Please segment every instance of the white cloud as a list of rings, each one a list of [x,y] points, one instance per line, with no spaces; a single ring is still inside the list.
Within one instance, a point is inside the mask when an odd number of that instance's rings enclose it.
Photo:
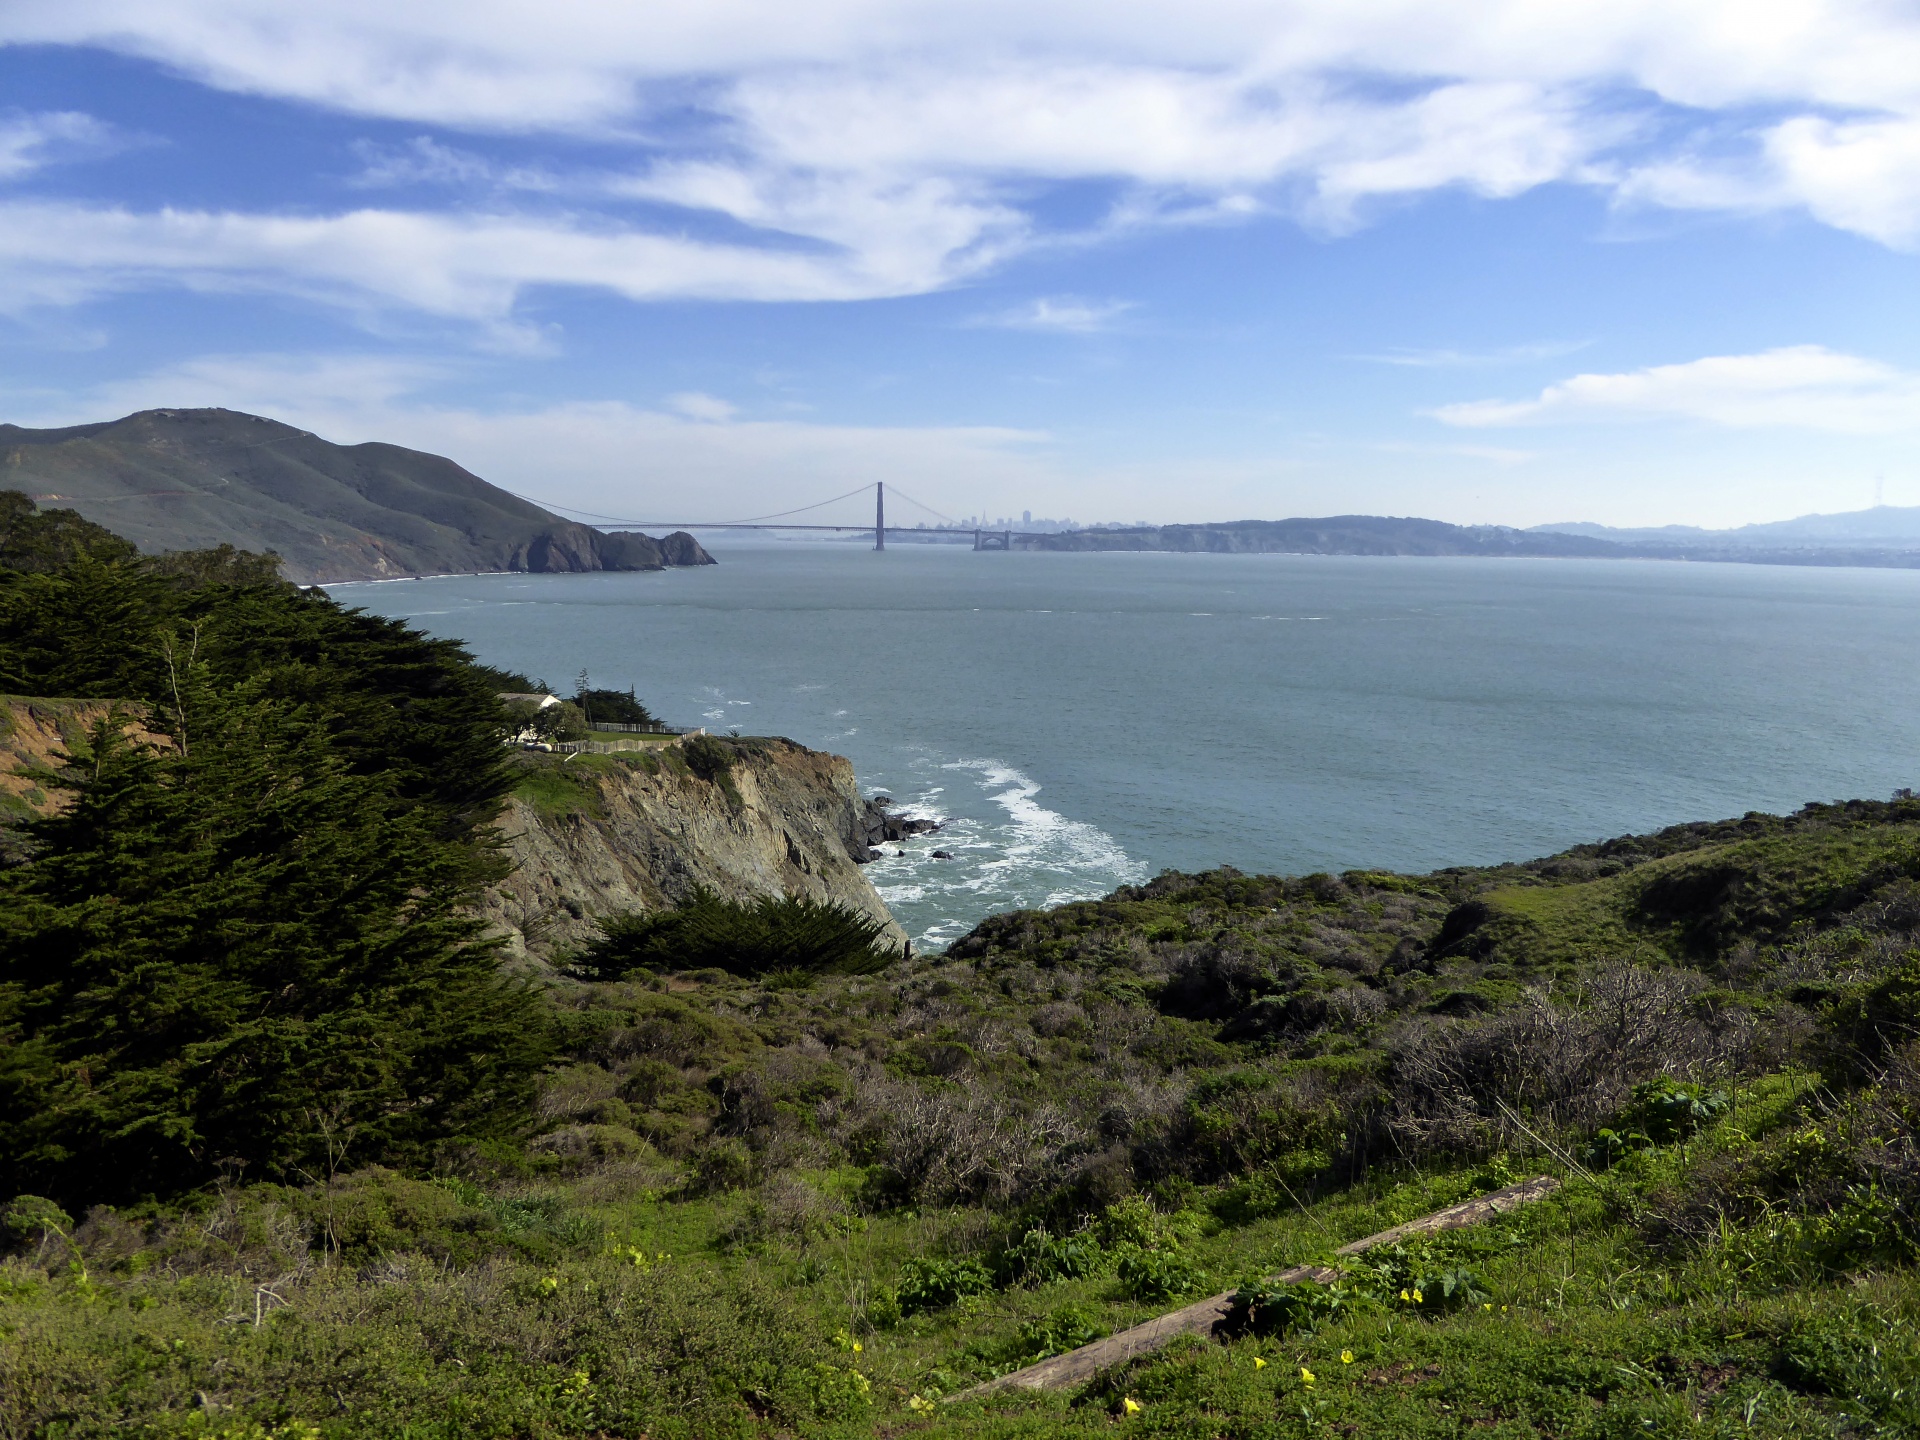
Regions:
[[[1070,296],[1038,297],[1023,306],[979,317],[968,323],[977,327],[1074,334],[1090,334],[1106,329],[1110,322],[1133,307],[1131,302],[1118,301],[1096,302]]]
[[[1739,428],[1798,428],[1853,435],[1887,434],[1920,429],[1920,375],[1816,345],[1779,348],[1749,355],[1720,356],[1614,374],[1582,374],[1545,388],[1536,399],[1517,401],[1488,400],[1444,406],[1430,413],[1449,425],[1477,428],[1556,422],[1585,423],[1624,420],[1686,419]]]
[[[108,151],[122,142],[114,130],[94,117],[80,112],[18,112],[0,116],[0,180],[18,179],[50,165]]]
[[[1100,181],[1113,190],[1111,213],[1082,240],[1150,224],[1215,223],[1280,211],[1334,233],[1362,223],[1376,204],[1452,187],[1501,198],[1554,182],[1596,186],[1629,203],[1739,211],[1801,208],[1822,222],[1896,246],[1920,245],[1920,12],[1877,0],[1494,0],[1466,9],[1438,0],[1054,0],[708,0],[636,5],[620,0],[319,0],[293,7],[235,0],[12,0],[0,13],[0,43],[88,44],[154,60],[212,86],[455,130],[590,136],[608,158],[590,175],[542,160],[505,166],[434,136],[366,154],[359,182],[566,199],[579,213],[533,220],[488,214],[279,217],[96,214],[104,236],[68,261],[23,257],[15,296],[51,302],[148,282],[279,288],[323,298],[501,321],[528,284],[599,285],[636,298],[842,299],[914,293],[949,285],[1023,248],[1052,242],[1036,199],[1053,183]],[[688,239],[671,219],[639,226],[608,208],[633,200],[726,218],[727,244]],[[38,164],[44,139],[0,131],[0,168]],[[219,230],[196,260],[180,234]],[[382,226],[393,236],[391,258],[369,239]]]
[[[694,420],[718,423],[730,420],[737,412],[737,407],[723,399],[701,392],[682,392],[668,397],[669,407],[681,415]]]
[[[1450,348],[1430,349],[1399,349],[1353,357],[1362,360],[1401,367],[1427,369],[1484,368],[1535,362],[1568,354],[1584,348],[1590,341],[1569,342],[1547,341],[1510,346],[1488,351],[1468,351]]]
[[[528,191],[550,191],[560,188],[554,176],[533,167],[503,167],[476,153],[444,145],[427,136],[420,136],[395,147],[361,140],[352,149],[364,168],[348,182],[358,188],[372,189],[419,185]]]
[[[0,271],[10,277],[7,309],[38,302],[71,302],[106,293],[166,283],[206,291],[273,291],[363,309],[400,307],[432,316],[480,322],[511,331],[516,301],[531,286],[566,285],[601,288],[636,300],[717,298],[780,301],[848,300],[911,293],[948,283],[966,272],[968,258],[937,241],[915,245],[911,235],[879,253],[752,246],[654,234],[586,219],[505,214],[457,215],[371,209],[320,217],[172,210],[145,212],[60,202],[0,202]]]

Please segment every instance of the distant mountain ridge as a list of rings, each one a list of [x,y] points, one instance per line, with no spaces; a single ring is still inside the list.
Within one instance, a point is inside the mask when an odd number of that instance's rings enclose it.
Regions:
[[[1754,547],[1770,549],[1802,548],[1920,550],[1920,507],[1899,507],[1880,505],[1865,510],[1827,514],[1809,514],[1787,520],[1717,530],[1678,525],[1638,528],[1616,528],[1585,522],[1558,523],[1534,527],[1527,533],[1577,536],[1630,546],[1698,549],[1702,547]]]
[[[1535,532],[1495,526],[1464,526],[1420,518],[1347,515],[1343,516],[1100,529],[1020,536],[1015,544],[1022,549],[1066,551],[1148,551],[1406,556],[1536,556],[1618,558],[1632,553],[1619,545],[1583,536]]]
[[[223,409],[158,409],[107,422],[50,430],[0,424],[0,488],[22,490],[44,507],[70,508],[152,553],[228,545],[280,554],[287,578],[304,583],[495,571],[628,571],[715,563],[694,538],[682,531],[659,540],[636,533],[611,533],[565,519],[488,483],[447,458],[384,443],[343,446],[274,420]]]
[[[1487,525],[1465,526],[1420,518],[1361,515],[1087,529],[1056,534],[1013,534],[1014,549],[1073,551],[1163,551],[1193,553],[1268,553],[1381,556],[1449,556],[1650,559],[1836,567],[1920,568],[1920,510],[1880,509],[1859,514],[1876,517],[1885,530],[1861,532],[1855,516],[1816,516],[1729,531],[1709,531],[1677,526],[1642,530],[1614,530],[1591,524],[1549,525],[1526,529]],[[1915,539],[1904,539],[1909,522]]]

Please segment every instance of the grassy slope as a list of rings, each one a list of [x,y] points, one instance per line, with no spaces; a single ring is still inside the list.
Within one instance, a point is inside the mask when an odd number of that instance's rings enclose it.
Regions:
[[[767,1434],[1563,1436],[1904,1434],[1920,1426],[1913,1119],[1920,1086],[1894,1050],[1853,1068],[1882,1074],[1864,1089],[1835,1071],[1835,1035],[1915,945],[1917,805],[1832,807],[1586,847],[1530,865],[1412,877],[1166,877],[1103,901],[993,919],[941,958],[896,975],[770,990],[710,973],[566,993],[575,1058],[549,1078],[526,1154],[449,1154],[440,1180],[350,1173],[300,1192],[240,1188],[191,1211],[94,1217],[76,1238],[24,1232],[0,1293],[0,1436],[61,1433],[587,1436]],[[1401,1278],[1468,1270],[1487,1296],[1453,1312],[1399,1300],[1393,1275],[1357,1272],[1341,1290],[1351,1303],[1275,1334],[1180,1346],[1078,1394],[947,1407],[931,1397],[1507,1181],[1544,1170],[1571,1181],[1561,1198],[1401,1258]],[[1731,1109],[1604,1166],[1588,1145],[1597,1127],[1657,1129],[1632,1086],[1665,1069],[1727,1092]],[[916,1257],[996,1272],[985,1292],[914,1310]],[[1066,1276],[1019,1275],[1022,1235],[1078,1236]],[[1153,1299],[1122,1279],[1157,1266],[1170,1286]],[[1613,1003],[1645,1031],[1610,1039]]]

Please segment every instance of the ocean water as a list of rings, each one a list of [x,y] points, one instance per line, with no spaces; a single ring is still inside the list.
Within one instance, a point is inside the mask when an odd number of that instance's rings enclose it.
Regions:
[[[994,911],[1099,895],[1168,867],[1301,873],[1368,866],[1411,870],[1535,857],[1573,844],[1672,823],[1892,791],[1920,780],[1920,572],[1605,561],[996,553],[903,545],[880,554],[848,544],[716,541],[717,567],[632,575],[450,577],[334,587],[338,598],[466,642],[478,657],[570,689],[583,668],[596,686],[633,687],[669,721],[783,736],[851,756],[865,790],[949,823],[940,834],[893,847],[868,872],[903,924],[926,945],[945,944]]]

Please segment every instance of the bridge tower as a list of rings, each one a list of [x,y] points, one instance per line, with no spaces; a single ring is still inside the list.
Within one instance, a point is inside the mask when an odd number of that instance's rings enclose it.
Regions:
[[[876,482],[875,551],[883,551],[885,547],[884,492],[884,482]]]

